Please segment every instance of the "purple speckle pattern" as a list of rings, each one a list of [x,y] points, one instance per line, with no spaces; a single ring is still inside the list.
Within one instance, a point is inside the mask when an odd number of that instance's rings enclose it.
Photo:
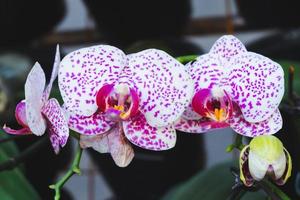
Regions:
[[[235,37],[231,35],[225,35],[220,38],[215,42],[210,51],[209,54],[214,55],[218,55],[221,62],[221,63],[225,64],[224,63],[229,61],[234,57],[242,54],[247,52],[247,51],[245,47],[241,41]]]
[[[47,123],[47,130],[49,134],[49,137],[55,152],[57,155],[59,153],[60,147],[64,147],[67,142],[67,141],[69,134],[69,130],[66,117],[65,117],[61,108],[57,100],[53,98],[49,100],[48,100],[42,109],[42,112],[46,119]]]
[[[107,119],[104,115],[100,113],[96,113],[91,116],[85,116],[73,114],[70,113],[69,120],[69,128],[81,134],[86,135],[91,135],[102,134],[106,132],[112,128],[116,123]]]
[[[158,151],[165,150],[169,149],[175,146],[176,140],[176,133],[173,125],[163,127],[159,128],[153,127],[148,124],[144,116],[142,115],[141,115],[130,121],[124,121],[123,124],[124,131],[125,135],[129,141],[138,146],[145,149]]]
[[[242,112],[245,119],[250,122],[259,122],[268,119],[278,107],[283,96],[284,90],[284,77],[283,70],[280,65],[265,57],[251,52],[246,53],[248,54],[244,54],[234,60],[231,65],[231,70],[228,76],[228,84],[226,91],[230,93],[232,100],[238,104]]]
[[[204,118],[197,120],[188,120],[181,118],[181,119],[176,122],[178,123],[175,123],[175,129],[181,131],[191,133],[203,133],[211,131],[222,128],[226,128],[229,127],[229,124],[225,122],[217,122],[211,121],[205,118]]]
[[[96,95],[99,89],[105,84],[111,84],[115,82],[126,64],[126,56],[122,51],[114,47],[106,45],[97,45],[99,46],[94,46],[77,50],[67,55],[61,62],[59,70],[58,79],[61,94],[67,110],[73,113],[86,116],[90,116],[95,113],[97,109],[96,100]]]
[[[197,113],[196,113],[192,107],[191,103],[190,105],[189,103],[188,108],[187,106],[184,112],[183,111],[182,118],[183,118],[187,120],[196,120],[201,119],[201,116]]]
[[[226,78],[226,74],[224,68],[219,61],[217,56],[209,54],[205,54],[199,57],[198,57],[196,61],[192,63],[188,63],[187,66],[188,69],[192,79],[194,80],[194,84],[195,92],[196,93],[200,90],[205,88],[209,88],[210,89],[216,86],[220,87],[221,82],[224,82]]]
[[[283,122],[282,119],[281,115],[278,109],[277,108],[270,117],[270,118],[260,122],[252,123],[249,122],[244,119],[242,114],[237,107],[236,105],[234,110],[233,115],[228,121],[230,123],[230,127],[236,132],[239,134],[250,137],[253,137],[261,135],[267,135],[275,133],[279,131],[282,127]]]
[[[145,116],[147,121],[151,126],[158,127],[169,125],[179,118],[189,104],[193,94],[193,82],[183,65],[166,53],[162,51],[154,49],[148,49],[135,54],[131,54],[128,58],[129,62],[129,68],[132,72],[131,76],[139,96],[140,104],[140,110]]]

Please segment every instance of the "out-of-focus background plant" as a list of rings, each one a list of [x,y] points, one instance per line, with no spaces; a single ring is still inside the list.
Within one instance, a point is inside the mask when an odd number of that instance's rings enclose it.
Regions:
[[[40,1],[36,0],[23,1],[11,0],[0,0],[0,126],[6,123],[17,126],[13,116],[16,103],[24,97],[23,87],[27,74],[35,61],[39,61],[43,67],[49,80],[55,47],[58,42],[62,48],[62,56],[74,49],[92,44],[107,43],[125,49],[128,53],[152,47],[163,49],[174,56],[194,54],[199,55],[207,51],[215,39],[224,34],[238,34],[249,50],[269,57],[278,62],[284,67],[286,84],[286,94],[280,108],[285,125],[278,135],[294,159],[292,177],[282,189],[293,199],[300,198],[300,162],[297,158],[300,151],[299,107],[300,83],[300,49],[299,8],[297,0],[280,1],[276,0],[231,0],[221,1],[189,0],[145,1],[131,0],[127,1],[67,0]],[[178,132],[178,142],[174,149],[161,153],[146,151],[136,147],[136,158],[129,167],[120,170],[108,156],[91,151],[83,156],[83,178],[74,178],[62,193],[62,199],[172,199],[225,199],[230,195],[235,178],[229,168],[238,165],[234,162],[239,158],[225,153],[225,147],[233,142],[233,135],[228,129],[219,133],[208,133],[211,135],[192,135]],[[70,163],[73,151],[72,141],[57,157],[52,151],[50,143],[46,140],[40,149],[21,161],[17,168],[0,173],[0,199],[52,199],[53,191],[48,189],[48,185],[53,184]],[[8,136],[1,131],[0,138],[0,164],[25,151],[33,144],[37,143],[40,138],[24,137],[4,142]],[[265,192],[250,191],[241,199],[265,199]],[[290,66],[294,66],[293,82],[288,84]],[[57,87],[55,96],[59,97]]]

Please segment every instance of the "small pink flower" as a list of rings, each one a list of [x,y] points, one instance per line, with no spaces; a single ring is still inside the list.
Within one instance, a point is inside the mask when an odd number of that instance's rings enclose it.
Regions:
[[[266,134],[273,134],[282,128],[282,119],[278,107],[284,92],[284,75],[281,66],[275,62],[261,55],[252,52],[248,52],[244,46],[238,39],[233,36],[224,36],[215,42],[209,53],[199,57],[193,62],[187,64],[190,74],[195,83],[195,92],[192,103],[184,113],[183,116],[176,126],[177,129],[187,132],[199,133],[208,131],[217,128],[231,127],[235,131],[240,134],[251,137]]]
[[[49,83],[46,88],[46,80],[44,72],[41,67],[39,63],[36,62],[28,75],[25,85],[25,99],[18,103],[16,107],[15,116],[17,121],[23,128],[16,130],[9,128],[5,124],[3,128],[7,133],[16,135],[29,134],[33,134],[39,136],[43,135],[47,129],[49,136],[51,142],[54,149],[55,153],[59,153],[60,147],[63,147],[66,143],[69,135],[69,131],[67,121],[59,104],[57,100],[54,98],[49,99],[50,92],[52,87],[52,85],[57,76],[60,59],[59,47],[57,46],[54,64],[52,73],[51,78]]]
[[[176,133],[174,127],[174,122],[179,118],[190,101],[193,93],[193,83],[183,66],[173,58],[164,52],[159,50],[153,49],[146,50],[135,54],[126,55],[120,50],[114,47],[106,45],[100,45],[81,49],[68,54],[61,62],[59,74],[59,84],[62,96],[65,104],[65,109],[70,113],[69,122],[70,128],[82,134],[81,139],[81,143],[82,147],[92,147],[102,153],[109,152],[112,156],[118,166],[127,166],[133,158],[133,150],[127,141],[143,148],[157,151],[169,149],[175,145],[176,139]]]

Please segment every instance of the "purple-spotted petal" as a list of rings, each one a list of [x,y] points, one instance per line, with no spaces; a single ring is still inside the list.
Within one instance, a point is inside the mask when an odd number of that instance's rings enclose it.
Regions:
[[[93,115],[88,117],[80,115],[76,115],[69,113],[69,128],[81,134],[86,135],[93,135],[102,134],[106,132],[112,128],[115,124],[115,122],[108,120],[103,114],[97,113],[93,114]]]
[[[191,133],[202,133],[206,132],[211,131],[222,128],[226,128],[229,127],[229,124],[225,122],[220,122],[210,121],[205,118],[197,120],[188,120],[181,118],[175,125],[175,129],[181,131]]]
[[[52,87],[53,83],[55,80],[58,74],[58,72],[60,61],[60,56],[59,45],[56,46],[56,50],[55,59],[53,65],[51,77],[49,83],[46,88],[44,92],[43,99],[44,103],[47,99],[48,100]]]
[[[24,127],[20,129],[16,130],[6,126],[5,124],[3,127],[3,129],[4,131],[9,134],[16,135],[26,135],[31,134],[31,132],[29,128],[28,127]]]
[[[69,54],[61,61],[58,78],[60,91],[66,107],[66,109],[73,113],[86,116],[90,116],[96,112],[97,108],[96,99],[96,95],[99,89],[105,84],[111,84],[115,82],[126,64],[126,58],[124,53],[120,50],[114,47],[106,45],[99,45],[80,49]]]
[[[232,100],[238,104],[246,120],[250,122],[259,122],[268,119],[275,111],[278,107],[284,93],[284,75],[283,70],[279,64],[261,55],[249,52],[236,58],[231,64],[231,70],[228,78],[230,87],[226,87],[226,91],[231,95]]]
[[[229,61],[235,56],[237,56],[247,52],[246,48],[245,47],[241,41],[235,37],[231,35],[225,35],[220,38],[215,42],[210,51],[209,54],[213,54],[218,55],[219,58],[223,64],[224,64]]]
[[[41,110],[43,105],[42,100],[43,93],[45,86],[45,75],[39,63],[36,62],[32,69],[31,70],[27,78],[25,85],[25,91],[26,117],[28,125],[33,134],[40,136],[40,135],[45,134],[44,133],[46,129],[46,123],[43,116],[42,115]]]
[[[134,152],[131,146],[128,142],[124,136],[122,131],[122,127],[117,126],[117,127],[112,129],[108,132],[104,134],[92,136],[81,135],[80,141],[81,147],[85,148],[87,147],[91,147],[95,150],[101,153],[110,153],[117,166],[121,167],[125,167],[129,165],[129,164],[132,160],[134,156]]]
[[[165,150],[169,149],[175,146],[176,140],[176,132],[173,125],[162,127],[153,127],[148,124],[144,116],[142,114],[129,121],[124,121],[123,124],[124,132],[126,137],[134,144],[142,148],[152,150],[158,151]]]
[[[269,118],[261,122],[251,123],[247,121],[244,119],[242,113],[237,109],[239,108],[235,108],[233,114],[233,116],[229,119],[228,123],[229,123],[231,128],[236,132],[242,135],[250,137],[254,137],[260,135],[266,135],[273,134],[277,132],[282,128],[282,124],[283,124],[281,115],[279,110],[277,108],[275,111]]]
[[[43,105],[42,112],[43,114],[47,120],[47,126],[50,140],[54,149],[55,153],[59,153],[60,148],[65,146],[66,143],[69,136],[69,130],[67,120],[62,109],[61,108],[57,100],[53,98],[49,100],[48,100],[44,106]]]
[[[166,126],[171,124],[179,118],[189,104],[193,94],[193,82],[183,65],[166,53],[162,51],[154,49],[149,49],[129,56],[129,68],[132,72],[132,81],[133,81],[140,99],[140,110],[145,116],[148,122],[151,126],[158,127]]]
[[[202,89],[207,88],[211,89],[215,86],[219,86],[223,83],[221,82],[226,82],[226,75],[225,70],[226,70],[221,64],[219,61],[217,56],[212,55],[208,54],[204,54],[204,55],[198,57],[196,61],[187,64],[186,66],[188,67],[191,78],[194,80],[195,93]]]
[[[189,104],[187,108],[185,110],[182,115],[182,119],[183,118],[187,120],[196,120],[201,119],[201,116],[194,111],[194,109],[193,109],[191,104]]]

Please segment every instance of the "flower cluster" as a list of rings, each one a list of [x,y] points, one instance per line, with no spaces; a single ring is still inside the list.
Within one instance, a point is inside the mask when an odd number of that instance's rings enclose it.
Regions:
[[[201,133],[216,129],[230,127],[239,134],[249,137],[254,137],[251,143],[241,152],[241,177],[246,186],[252,185],[254,180],[261,180],[267,172],[273,173],[276,181],[280,184],[285,182],[290,173],[291,165],[291,160],[288,153],[274,136],[266,136],[275,133],[282,128],[282,120],[278,107],[283,96],[284,88],[284,75],[281,66],[275,62],[261,55],[247,51],[243,44],[236,38],[232,36],[224,36],[215,42],[209,53],[200,56],[194,61],[190,62],[185,66],[163,51],[155,49],[150,49],[127,55],[118,48],[107,45],[100,45],[79,49],[67,55],[60,61],[59,50],[57,53],[49,86],[45,87],[45,75],[37,62],[29,73],[25,86],[25,99],[16,106],[16,119],[23,128],[17,131],[5,126],[6,132],[12,134],[29,134],[42,135],[47,127],[53,147],[56,153],[66,144],[69,133],[69,128],[80,133],[80,144],[82,148],[91,147],[101,153],[110,153],[115,162],[118,166],[125,167],[132,161],[134,154],[131,144],[150,150],[158,151],[170,149],[176,145],[176,133],[175,129],[192,133]],[[57,74],[59,87],[64,103],[61,108],[55,98],[48,100],[51,88]],[[263,170],[258,165],[258,160],[263,160]],[[259,142],[262,136],[265,142]],[[276,163],[279,158],[280,164]]]

